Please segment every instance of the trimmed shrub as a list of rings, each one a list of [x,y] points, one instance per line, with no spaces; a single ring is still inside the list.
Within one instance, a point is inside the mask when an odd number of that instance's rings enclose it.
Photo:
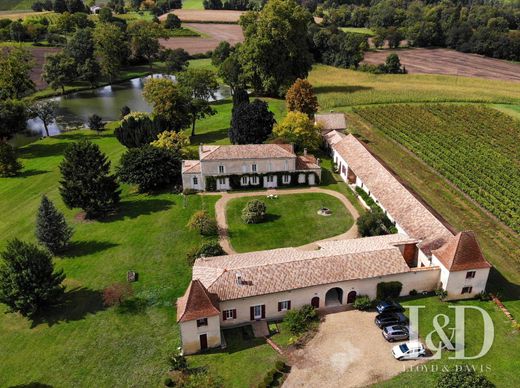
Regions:
[[[412,289],[409,293],[410,296],[414,296],[418,294],[417,290],[416,289]]]
[[[256,224],[261,222],[265,219],[266,211],[266,206],[264,202],[257,200],[253,200],[248,202],[244,208],[242,209],[242,213],[241,217],[243,221],[247,224]]]
[[[187,225],[190,230],[197,230],[201,235],[206,236],[214,236],[218,234],[218,226],[215,219],[210,216],[207,211],[201,210],[194,213],[190,219]]]
[[[461,371],[455,370],[444,373],[441,374],[437,381],[436,388],[452,388],[456,387],[471,388],[493,388],[496,386],[486,378],[486,377],[471,370],[463,370]]]
[[[221,246],[218,241],[210,241],[204,243],[199,247],[193,249],[188,252],[187,257],[187,261],[190,266],[192,266],[197,258],[202,257],[209,257],[220,256],[225,254],[225,252]]]
[[[98,132],[104,131],[105,127],[102,119],[99,115],[95,114],[94,114],[88,118],[88,127],[92,130]]]
[[[390,282],[381,282],[377,284],[377,299],[380,300],[393,299],[398,298],[401,292],[402,288],[402,283],[398,281],[392,281]]]
[[[353,305],[354,308],[359,310],[364,311],[368,310],[372,305],[372,301],[371,301],[369,296],[365,295],[357,295]]]
[[[168,358],[168,362],[170,366],[170,370],[186,371],[188,368],[188,363],[186,357],[182,355],[177,353],[178,354],[171,354]]]
[[[287,324],[288,328],[292,334],[299,334],[304,332],[309,329],[312,323],[318,320],[318,316],[315,309],[310,305],[303,305],[300,309],[296,310],[290,310],[285,314],[284,320]]]
[[[22,164],[18,161],[15,149],[9,144],[4,142],[0,142],[0,177],[12,177],[17,175],[22,168]]]
[[[388,218],[381,210],[380,208],[374,208],[370,211],[367,211],[358,218],[356,222],[359,232],[362,237],[373,236],[377,236],[390,234],[398,232],[397,230],[390,220]]]

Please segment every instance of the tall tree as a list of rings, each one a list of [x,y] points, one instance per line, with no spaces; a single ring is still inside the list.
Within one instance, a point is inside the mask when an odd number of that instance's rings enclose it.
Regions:
[[[146,81],[143,91],[144,98],[153,108],[153,113],[166,121],[170,130],[181,130],[187,128],[191,123],[191,116],[190,107],[191,97],[186,90],[175,84],[172,80],[164,78],[153,78]]]
[[[73,58],[76,64],[79,65],[85,62],[86,60],[94,58],[94,41],[91,28],[83,28],[75,31],[75,32],[68,41],[64,51],[72,58]]]
[[[318,149],[321,143],[321,128],[313,123],[313,121],[304,113],[296,111],[290,111],[284,119],[273,128],[273,136],[283,139],[286,142],[294,144],[297,150],[302,151],[303,149],[316,150]]]
[[[180,86],[186,89],[192,99],[189,105],[189,109],[191,114],[192,126],[191,136],[195,136],[195,125],[197,120],[216,113],[212,108],[210,104],[210,99],[215,99],[215,93],[218,88],[218,82],[215,74],[213,71],[204,69],[188,68],[187,71],[179,73],[177,77]]]
[[[19,99],[26,96],[34,91],[34,84],[30,77],[30,73],[33,66],[33,61],[32,56],[28,50],[20,47],[14,47],[12,48],[0,48],[0,100],[11,99]]]
[[[275,122],[273,113],[269,111],[267,103],[256,98],[252,103],[242,103],[234,107],[232,116],[231,127],[228,133],[230,139],[233,144],[259,144],[264,142],[271,134]]]
[[[163,60],[165,63],[168,73],[175,73],[186,70],[190,56],[185,50],[181,48],[175,49],[167,49],[163,51],[161,55]]]
[[[49,132],[48,127],[56,118],[57,114],[58,103],[53,100],[43,100],[41,101],[35,102],[30,109],[31,116],[39,118],[42,121],[47,137],[49,136]]]
[[[153,60],[158,54],[160,49],[159,38],[165,36],[162,26],[153,22],[149,22],[144,20],[140,20],[131,24],[128,28],[128,34],[130,38],[130,50],[133,57],[138,59],[141,58],[145,58],[148,62],[151,70],[153,64]]]
[[[110,162],[105,154],[100,151],[99,146],[83,139],[82,141],[72,144],[65,150],[64,159],[60,165],[60,169],[62,178],[60,182],[60,192],[63,200],[69,209],[77,207],[84,209],[87,218],[94,218],[102,216],[115,209],[120,199],[120,191],[115,176],[110,175]]]
[[[238,59],[238,56],[235,52],[234,54],[225,59],[220,65],[218,71],[218,75],[223,79],[224,83],[228,85],[231,89],[232,94],[235,94],[235,91],[239,88],[245,88],[246,85],[244,73],[241,65]]]
[[[9,143],[4,142],[0,142],[0,177],[12,177],[17,176],[22,167],[21,163],[18,161],[16,151]]]
[[[244,32],[245,40],[239,50],[241,64],[250,84],[259,92],[275,95],[284,95],[289,86],[298,78],[305,78],[312,66],[312,59],[307,41],[307,25],[312,22],[312,16],[306,9],[298,5],[295,0],[269,0],[261,12],[249,12],[240,18],[240,23]]]
[[[0,272],[0,301],[8,306],[11,311],[18,312],[25,316],[31,316],[47,306],[57,302],[64,291],[62,283],[65,278],[63,271],[55,271],[51,255],[35,245],[15,239],[8,242],[5,251],[1,253]]]
[[[55,90],[61,88],[63,94],[65,92],[65,86],[74,80],[76,73],[76,65],[73,58],[64,53],[58,53],[56,54],[47,56],[46,59],[43,70],[42,78]]]
[[[313,91],[312,85],[307,80],[298,78],[295,82],[289,89],[286,95],[286,106],[289,111],[298,111],[306,114],[312,118],[318,109],[318,101]]]
[[[117,25],[110,23],[99,23],[96,27],[94,31],[95,53],[99,60],[102,74],[112,82],[117,75],[118,75],[123,64],[128,55],[128,48],[126,38],[124,33]]]
[[[99,63],[93,58],[91,58],[78,65],[77,69],[78,77],[81,80],[89,83],[91,87],[97,86],[101,71]]]
[[[149,144],[157,139],[160,133],[167,129],[164,122],[157,117],[153,117],[146,113],[142,112],[133,112],[126,115],[121,119],[120,124],[115,130],[114,133],[119,142],[123,145],[129,148],[138,148]]]
[[[56,208],[53,202],[43,195],[38,211],[36,221],[36,229],[35,233],[38,241],[54,254],[58,253],[66,248],[73,233],[73,229],[68,225],[63,214]]]
[[[24,102],[16,100],[4,100],[0,99],[0,143],[7,141],[16,133],[20,132],[26,129],[26,123],[28,116],[28,111]]]

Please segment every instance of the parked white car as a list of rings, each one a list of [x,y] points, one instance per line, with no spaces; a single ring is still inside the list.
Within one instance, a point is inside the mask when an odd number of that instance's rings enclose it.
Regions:
[[[394,346],[392,350],[392,353],[397,360],[417,359],[417,358],[426,356],[426,350],[423,344],[419,342],[407,342],[402,344]]]

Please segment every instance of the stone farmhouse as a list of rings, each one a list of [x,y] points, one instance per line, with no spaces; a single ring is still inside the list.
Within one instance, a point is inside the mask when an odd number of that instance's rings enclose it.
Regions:
[[[183,188],[201,191],[221,191],[244,188],[273,188],[294,185],[317,185],[321,178],[321,170],[318,159],[304,151],[304,155],[296,155],[291,144],[252,144],[250,145],[199,145],[199,160],[184,160],[182,166],[182,174]]]
[[[377,284],[381,282],[398,281],[402,283],[401,295],[407,295],[413,290],[420,292],[442,288],[450,299],[472,298],[485,289],[491,265],[484,258],[473,232],[456,232],[438,218],[432,211],[401,184],[354,136],[331,130],[325,137],[341,177],[352,187],[361,187],[382,209],[397,228],[398,234],[317,243],[318,249],[286,248],[197,259],[193,267],[192,280],[184,295],[177,302],[177,320],[180,326],[183,352],[187,354],[222,345],[221,329],[257,322],[282,319],[286,311],[309,304],[325,312],[353,303],[357,295],[367,295],[375,299]],[[201,165],[207,151],[202,150]]]

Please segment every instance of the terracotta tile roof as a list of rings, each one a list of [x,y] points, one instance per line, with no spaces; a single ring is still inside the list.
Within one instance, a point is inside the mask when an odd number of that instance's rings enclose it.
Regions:
[[[452,237],[450,239],[444,246],[432,252],[449,271],[459,271],[482,268],[488,268],[492,265],[484,258],[474,233],[470,231],[463,231]]]
[[[191,173],[195,174],[201,172],[200,161],[198,160],[183,160],[182,163],[182,173]]]
[[[346,121],[344,113],[330,113],[328,114],[319,114],[315,115],[315,123],[320,124],[325,131],[336,130],[341,130],[346,129]]]
[[[334,131],[327,132],[329,133],[323,135],[325,142],[331,147],[338,143],[346,137],[347,135],[342,132],[341,132],[334,130]]]
[[[297,156],[296,161],[296,170],[305,170],[316,169],[320,169],[320,167],[317,163],[317,159],[312,155],[308,155],[302,156],[304,155],[300,156]]]
[[[349,280],[375,277],[411,271],[396,244],[415,241],[404,235],[390,235],[351,240],[325,242],[320,244],[321,250],[307,251],[295,248],[286,248],[209,258],[197,259],[193,268],[193,278],[201,280],[210,292],[217,294],[220,300],[227,300],[284,291],[317,285]],[[237,284],[237,276],[242,279],[242,284]]]
[[[183,297],[179,298],[177,301],[177,322],[182,322],[219,315],[220,314],[218,300],[217,296],[208,292],[208,291],[199,280],[196,279],[191,281]]]
[[[199,149],[199,155],[201,160],[223,160],[246,159],[262,159],[285,158],[293,158],[296,156],[290,144],[249,144],[247,145],[224,145],[214,146],[202,145]]]
[[[362,180],[364,184],[409,236],[422,240],[420,247],[428,253],[432,250],[441,247],[453,236],[452,232],[422,203],[395,178],[365,147],[365,146],[351,134],[346,136],[333,147],[342,157],[357,176]]]

